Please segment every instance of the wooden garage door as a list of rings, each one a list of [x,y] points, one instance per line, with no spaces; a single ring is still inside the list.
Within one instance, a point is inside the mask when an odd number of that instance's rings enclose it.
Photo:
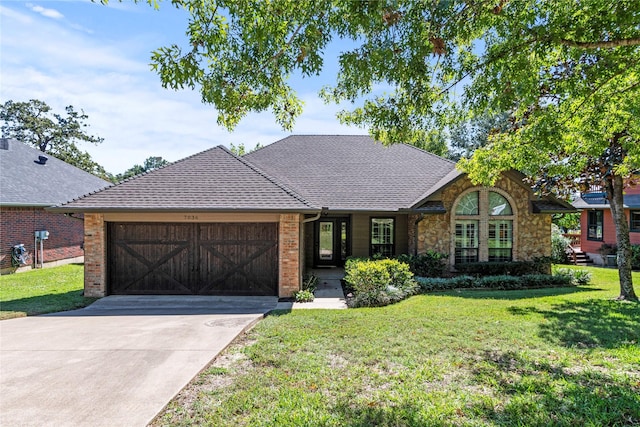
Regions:
[[[108,259],[109,293],[114,294],[190,294],[213,295],[277,295],[278,266],[277,223],[214,223],[208,224],[178,223],[108,223]]]

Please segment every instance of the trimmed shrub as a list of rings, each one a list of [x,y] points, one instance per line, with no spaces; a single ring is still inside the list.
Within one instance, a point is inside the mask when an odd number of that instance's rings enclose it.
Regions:
[[[380,260],[350,260],[345,266],[345,281],[353,292],[354,296],[346,301],[350,307],[373,307],[382,306],[397,302],[411,295],[415,294],[418,288],[408,265],[392,259],[384,259]]]
[[[477,280],[473,277],[469,276],[457,276],[450,278],[416,277],[415,279],[423,293],[429,292],[455,289],[462,288],[471,288]]]
[[[524,283],[521,276],[497,275],[495,276],[487,276],[477,279],[477,287],[483,288],[509,290],[524,289]]]
[[[543,274],[536,275],[529,275],[521,276],[525,283],[525,288],[530,289],[538,288],[561,287],[567,287],[572,285],[572,281],[567,278],[563,276]]]
[[[554,274],[556,275],[553,277],[563,277],[567,279],[572,285],[577,286],[582,286],[586,285],[590,282],[591,278],[591,273],[586,270],[579,270],[564,268],[556,268]]]
[[[547,258],[539,258],[532,261],[491,262],[476,262],[472,263],[456,264],[455,268],[460,273],[468,275],[481,276],[496,276],[500,275],[517,276],[532,274],[549,274],[551,271],[551,259]]]
[[[476,278],[469,276],[461,276],[450,278],[426,278],[418,277],[415,279],[419,285],[423,293],[438,291],[469,288],[496,289],[505,290],[528,289],[573,286],[576,282],[572,276],[564,275],[532,274],[534,275],[513,276],[503,275],[491,276],[487,276],[480,278]]]
[[[447,261],[449,255],[430,250],[425,253],[417,255],[411,255],[403,254],[395,257],[401,262],[408,264],[411,271],[415,276],[424,277],[442,277],[445,273],[447,269]]]

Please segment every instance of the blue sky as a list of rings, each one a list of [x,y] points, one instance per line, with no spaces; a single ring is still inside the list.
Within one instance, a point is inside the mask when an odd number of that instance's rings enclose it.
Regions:
[[[88,115],[89,132],[106,140],[97,147],[89,144],[81,146],[110,173],[119,173],[151,156],[161,156],[171,162],[215,146],[244,143],[249,149],[259,143],[266,145],[288,135],[275,122],[270,112],[250,115],[231,133],[217,125],[215,107],[201,103],[199,93],[188,90],[174,91],[162,88],[159,77],[149,68],[151,51],[165,45],[184,42],[188,16],[164,2],[158,11],[147,5],[113,0],[106,6],[85,0],[65,0],[29,1],[1,0],[0,5],[0,102],[39,99],[50,105],[54,111],[64,113],[64,106],[71,105]],[[318,88],[335,80],[335,61],[328,60],[326,74],[314,79],[294,80],[294,86],[305,103],[305,108],[292,133],[299,134],[364,134],[366,130],[340,125],[334,115],[343,107],[324,104],[317,96]]]

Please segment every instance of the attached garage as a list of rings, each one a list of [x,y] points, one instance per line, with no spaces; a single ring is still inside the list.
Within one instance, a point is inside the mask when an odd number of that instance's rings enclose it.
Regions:
[[[296,193],[241,158],[219,146],[72,201],[49,210],[69,214],[82,213],[84,217],[85,280],[84,295],[94,297],[113,295],[233,295],[290,297],[299,289],[304,268],[301,224],[306,218],[319,216],[321,208],[314,206]]]
[[[108,294],[182,294],[205,295],[278,295],[278,223],[145,223],[116,222],[107,224],[107,258]]]

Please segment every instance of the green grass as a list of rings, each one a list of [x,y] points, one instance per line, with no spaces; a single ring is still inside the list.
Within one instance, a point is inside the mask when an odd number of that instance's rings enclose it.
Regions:
[[[86,298],[82,296],[83,290],[83,266],[75,264],[35,270],[19,273],[0,276],[0,320],[17,317],[28,316],[69,310],[84,307],[94,302],[97,298]]]
[[[382,308],[326,311],[305,310],[281,312],[268,317],[228,349],[170,403],[153,425],[270,426],[606,426],[640,425],[640,304],[613,301],[618,294],[617,271],[590,267],[593,277],[592,284],[584,287],[517,291],[465,291],[416,296],[395,305]],[[640,274],[634,273],[635,282],[640,284]]]

